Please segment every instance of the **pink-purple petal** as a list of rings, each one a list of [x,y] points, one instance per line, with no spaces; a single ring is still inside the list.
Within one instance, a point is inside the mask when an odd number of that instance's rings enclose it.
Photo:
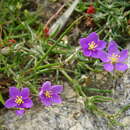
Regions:
[[[25,110],[16,110],[15,113],[16,111],[16,115],[21,116],[25,113]]]
[[[114,46],[114,47],[118,48],[118,46],[116,42],[112,40],[113,41],[110,41],[108,45],[108,50],[110,46]]]
[[[105,48],[107,43],[106,42],[102,40],[98,40],[97,45],[99,46],[96,48],[101,50]]]
[[[107,64],[104,64],[104,69],[109,72],[112,72],[114,68],[113,64],[109,63],[105,63]]]
[[[96,50],[94,51],[92,51],[91,57],[95,58],[99,58],[98,53],[98,51]]]
[[[118,50],[118,46],[115,41],[111,41],[109,44],[108,49],[108,53],[113,54],[114,53],[115,54],[119,54],[121,52]]]
[[[123,63],[116,63],[115,65],[115,69],[119,71],[126,71],[128,69],[128,65]]]
[[[22,108],[30,108],[34,105],[33,104],[32,100],[28,98],[28,99],[23,100],[24,102],[25,103],[21,104]]]
[[[17,106],[17,102],[16,104],[15,99],[11,98],[7,99],[9,100],[6,100],[5,104],[4,104],[6,108],[12,108]]]
[[[39,96],[42,96],[44,91],[41,89],[39,93]]]
[[[60,95],[54,94],[51,99],[53,103],[57,103],[58,104],[62,103],[61,97],[59,96]]]
[[[30,93],[29,88],[23,88],[21,91],[21,95],[23,99],[25,99],[29,97],[30,95]]]
[[[84,57],[85,56],[90,57],[92,53],[92,51],[88,50],[83,50]]]
[[[18,88],[14,87],[10,87],[9,89],[9,93],[10,97],[15,97],[20,95],[20,90]]]
[[[42,86],[41,90],[46,91],[50,90],[51,88],[51,82],[50,81],[46,81],[46,82],[42,84]]]
[[[80,42],[81,47],[84,49],[88,48],[88,43],[89,43],[87,39],[88,38],[81,38],[79,42]]]
[[[109,62],[111,60],[107,58],[109,57],[108,56],[106,52],[104,51],[98,51],[98,55],[99,57],[102,61],[103,62]]]
[[[51,90],[53,93],[60,94],[63,90],[63,86],[61,85],[53,85]]]
[[[43,105],[47,106],[51,106],[52,105],[52,101],[51,98],[42,97],[40,98],[42,103],[43,103]]]
[[[128,50],[122,50],[119,55],[120,57],[119,58],[119,62],[123,62],[126,61],[127,57],[128,59]]]
[[[87,38],[88,41],[97,41],[99,38],[97,33],[95,32],[93,32],[89,34]]]

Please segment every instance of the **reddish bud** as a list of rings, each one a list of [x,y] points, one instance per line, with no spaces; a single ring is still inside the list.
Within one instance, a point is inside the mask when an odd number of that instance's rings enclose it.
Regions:
[[[128,23],[130,26],[130,20],[129,18]]]
[[[49,35],[49,28],[47,26],[46,29],[45,27],[43,31],[45,36],[48,37]]]
[[[16,43],[16,40],[12,39],[11,39],[9,40],[8,41],[8,42],[15,43]]]
[[[87,10],[86,13],[90,14],[94,14],[96,11],[94,6],[92,5],[90,5]]]

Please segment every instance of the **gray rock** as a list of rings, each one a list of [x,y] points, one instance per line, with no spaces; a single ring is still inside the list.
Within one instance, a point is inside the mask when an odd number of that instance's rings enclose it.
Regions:
[[[47,107],[39,106],[35,107],[27,112],[26,113],[24,116],[20,117],[16,116],[12,111],[8,111],[5,115],[1,116],[0,119],[4,121],[4,125],[7,129],[8,130],[86,130],[93,130],[95,129],[92,124],[86,112],[82,112],[83,107],[80,103],[76,102],[76,99],[73,99],[73,101],[66,101],[62,103],[64,104],[54,106],[52,107]]]
[[[77,124],[69,129],[70,130],[83,130],[83,128],[80,123],[77,123]]]
[[[130,126],[130,116],[126,116],[128,117],[124,117],[122,121],[123,125],[126,126]]]
[[[63,94],[62,94],[65,99],[70,99],[74,97],[76,97],[76,93],[75,92],[72,88],[73,87],[69,87],[71,86],[66,82],[64,82],[64,90]]]

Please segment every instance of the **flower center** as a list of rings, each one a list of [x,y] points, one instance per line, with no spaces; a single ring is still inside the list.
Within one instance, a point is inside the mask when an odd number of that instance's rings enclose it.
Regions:
[[[118,60],[120,56],[113,53],[112,56],[109,57],[109,58],[111,61],[111,63],[116,63]]]
[[[22,100],[22,96],[15,96],[17,97],[15,101],[19,106],[21,104],[25,102]]]
[[[43,94],[48,98],[49,98],[53,97],[51,96],[51,92],[47,91]]]
[[[93,40],[92,42],[87,44],[89,45],[88,49],[90,50],[94,50],[97,46],[97,45]]]

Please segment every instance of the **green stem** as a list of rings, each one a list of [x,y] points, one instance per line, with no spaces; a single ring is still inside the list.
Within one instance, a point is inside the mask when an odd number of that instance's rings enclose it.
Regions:
[[[64,70],[60,70],[60,71],[71,83],[72,84],[75,86],[74,88],[77,93],[82,96],[86,98],[86,96],[82,89],[82,88],[77,81],[72,79]]]
[[[122,108],[121,109],[118,113],[122,113],[126,111],[130,108],[130,104],[127,105]]]
[[[98,92],[103,93],[112,93],[112,90],[101,89],[93,88],[87,88],[86,86],[85,90],[88,91]]]
[[[58,41],[55,41],[54,45],[51,46],[45,54],[46,55],[43,55],[39,61],[40,62],[37,62],[36,66],[35,65],[34,69],[38,68],[36,67],[40,65],[39,64],[48,56],[48,55],[57,44],[58,43],[60,42],[62,38],[66,35],[75,24],[85,16],[82,16],[80,17],[73,22],[60,36],[57,40]],[[54,41],[53,40],[53,42],[54,42]]]
[[[63,65],[62,63],[55,63],[51,64],[47,64],[42,66],[37,67],[36,70],[39,70],[51,67],[55,67]]]

